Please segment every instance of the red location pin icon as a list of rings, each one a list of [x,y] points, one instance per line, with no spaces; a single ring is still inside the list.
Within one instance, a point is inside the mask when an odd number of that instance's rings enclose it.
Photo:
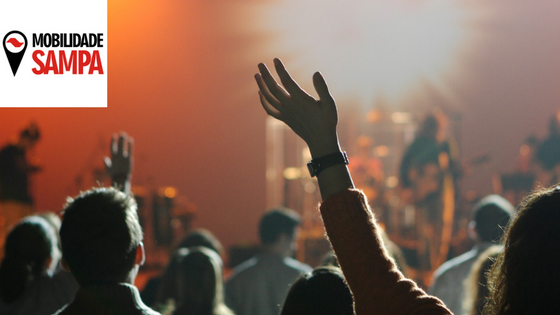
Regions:
[[[21,32],[17,31],[12,31],[7,33],[3,40],[3,46],[11,68],[14,76],[15,76],[20,65],[23,57],[25,53],[27,46],[27,39],[25,35]]]

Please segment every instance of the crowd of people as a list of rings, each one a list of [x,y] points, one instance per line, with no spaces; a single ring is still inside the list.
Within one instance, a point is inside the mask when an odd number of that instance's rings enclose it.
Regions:
[[[363,192],[355,188],[348,167],[348,157],[341,150],[336,127],[338,120],[337,107],[321,74],[313,74],[313,82],[318,98],[312,97],[293,80],[279,59],[274,59],[274,66],[281,82],[276,81],[265,64],[260,64],[256,77],[261,104],[269,115],[285,123],[306,142],[311,153],[310,172],[317,179],[323,201],[319,208],[326,233],[336,257],[326,265],[315,269],[292,258],[300,219],[296,212],[283,208],[273,209],[264,214],[258,227],[262,250],[259,254],[235,268],[227,279],[223,280],[222,246],[208,230],[192,231],[171,255],[169,264],[159,278],[151,280],[142,294],[133,284],[145,257],[142,228],[139,223],[136,201],[130,191],[133,140],[125,134],[113,138],[111,158],[106,161],[107,170],[113,181],[113,188],[100,187],[89,190],[69,200],[63,210],[61,223],[51,214],[26,216],[12,227],[5,240],[0,268],[0,314],[115,314],[231,315],[322,314],[487,314],[491,315],[530,314],[560,314],[560,272],[556,264],[560,257],[560,185],[538,190],[526,197],[517,210],[506,200],[496,195],[487,196],[474,206],[469,231],[475,245],[472,250],[441,265],[436,272],[432,286],[426,291],[403,275],[384,240],[383,232]]]

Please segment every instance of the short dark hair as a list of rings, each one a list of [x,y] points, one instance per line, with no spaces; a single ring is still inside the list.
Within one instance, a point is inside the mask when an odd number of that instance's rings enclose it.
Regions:
[[[333,267],[319,267],[311,273],[302,274],[292,285],[285,300],[281,313],[281,315],[289,314],[294,315],[304,314],[309,315],[354,315],[353,302],[352,294],[348,286],[340,269]]]
[[[75,199],[69,199],[68,203],[64,210],[63,219],[60,234],[63,256],[76,280],[82,285],[93,284],[107,284],[125,281],[134,266],[137,247],[141,244],[143,236],[137,213],[137,204],[133,197],[114,188],[95,188],[81,194]]]
[[[275,208],[265,213],[260,220],[259,229],[259,235],[262,244],[272,244],[278,241],[281,234],[292,235],[301,221],[300,215],[293,210],[286,208]]]
[[[476,223],[475,229],[480,240],[484,242],[489,242],[498,243],[501,239],[510,218],[514,211],[514,208],[509,201],[498,195],[493,194],[483,198],[473,207],[472,218]]]

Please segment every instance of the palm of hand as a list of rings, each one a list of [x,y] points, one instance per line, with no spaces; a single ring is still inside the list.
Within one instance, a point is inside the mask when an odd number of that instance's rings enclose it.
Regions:
[[[311,151],[320,151],[319,155],[330,153],[338,148],[338,141],[336,133],[336,127],[338,120],[336,104],[329,92],[325,80],[319,72],[315,73],[313,77],[314,86],[320,98],[315,99],[300,87],[291,77],[280,60],[275,58],[274,62],[276,70],[283,86],[279,85],[264,64],[259,64],[260,73],[255,76],[259,89],[260,100],[266,112],[273,117],[284,122],[309,145]]]
[[[111,158],[105,157],[106,172],[113,178],[117,176],[127,176],[127,177],[131,174],[133,162],[132,155],[132,149],[134,140],[125,133],[121,133],[120,135],[114,134],[111,145]]]

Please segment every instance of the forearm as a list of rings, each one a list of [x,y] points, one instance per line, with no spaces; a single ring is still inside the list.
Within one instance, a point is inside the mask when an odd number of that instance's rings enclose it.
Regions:
[[[360,191],[347,189],[326,199],[321,206],[321,213],[326,231],[347,281],[354,295],[356,314],[422,314],[451,314],[439,300],[426,294],[412,281],[405,278],[399,271],[393,260],[387,252],[383,243],[374,215],[368,207],[366,198]]]
[[[328,155],[341,151],[336,130],[338,117],[336,105],[321,74],[317,71],[313,76],[313,83],[319,99],[312,97],[293,80],[279,59],[275,59],[274,64],[282,85],[278,83],[264,64],[258,64],[260,73],[255,75],[259,91],[259,96],[262,106],[269,115],[284,122],[308,144],[313,159],[324,158],[313,164],[314,167],[322,161],[328,161],[322,166],[333,165],[326,168],[317,169],[319,187],[324,201],[321,210],[326,230],[345,275],[356,300],[356,310],[358,314],[448,314],[445,308],[438,304],[438,300],[427,296],[411,281],[403,278],[392,259],[387,254],[378,232],[378,227],[368,206],[364,195],[358,191],[350,189],[354,187],[348,167],[337,159],[330,163]]]

